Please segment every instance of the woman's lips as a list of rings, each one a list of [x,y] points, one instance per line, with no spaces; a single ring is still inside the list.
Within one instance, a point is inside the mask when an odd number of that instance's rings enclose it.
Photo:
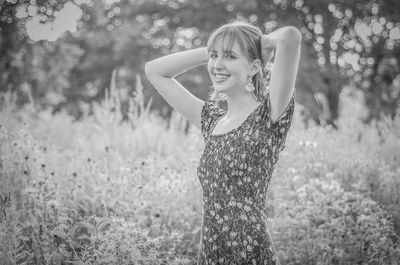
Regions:
[[[214,74],[215,80],[215,82],[222,82],[226,80],[230,75],[222,74]]]

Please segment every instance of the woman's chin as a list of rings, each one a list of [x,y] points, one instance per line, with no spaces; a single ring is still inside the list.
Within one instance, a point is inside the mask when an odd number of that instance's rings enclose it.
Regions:
[[[225,87],[222,85],[218,84],[214,84],[214,89],[218,92],[224,92],[225,91]]]

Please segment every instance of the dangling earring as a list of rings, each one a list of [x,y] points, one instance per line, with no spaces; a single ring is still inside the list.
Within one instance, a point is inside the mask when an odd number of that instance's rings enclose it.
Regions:
[[[246,85],[246,87],[245,87],[248,92],[252,92],[256,89],[255,88],[252,82],[251,78],[249,79],[248,80],[248,81]]]

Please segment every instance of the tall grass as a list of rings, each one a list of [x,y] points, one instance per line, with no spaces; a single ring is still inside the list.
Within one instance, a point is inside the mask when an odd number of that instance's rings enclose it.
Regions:
[[[175,112],[167,123],[154,112],[150,112],[151,100],[144,104],[143,88],[139,75],[135,93],[127,99],[121,99],[114,71],[109,89],[103,101],[89,106],[84,120],[76,122],[66,112],[53,115],[47,110],[36,112],[34,105],[27,109],[19,110],[9,94],[3,94],[0,115],[0,238],[0,264],[195,264],[199,242],[201,222],[201,191],[196,172],[200,155],[204,145],[199,130],[191,126],[185,134],[185,119]],[[339,122],[341,129],[337,131],[327,127],[303,127],[298,110],[287,140],[286,149],[282,152],[271,182],[266,203],[271,231],[282,264],[399,264],[400,250],[398,237],[399,211],[399,174],[398,159],[400,151],[399,133],[400,117],[396,116],[394,120],[386,119],[369,126],[361,124],[354,115],[353,102],[345,107]],[[124,119],[121,110],[122,100],[128,100],[128,116]]]

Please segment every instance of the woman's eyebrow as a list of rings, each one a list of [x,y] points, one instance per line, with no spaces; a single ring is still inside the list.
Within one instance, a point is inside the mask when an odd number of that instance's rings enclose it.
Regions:
[[[234,51],[230,50],[224,50],[224,54],[231,54],[236,55],[236,53]]]
[[[234,51],[230,50],[223,50],[224,55],[225,54],[228,54],[237,55]],[[210,49],[209,52],[209,54],[215,53],[219,53],[214,49]]]

